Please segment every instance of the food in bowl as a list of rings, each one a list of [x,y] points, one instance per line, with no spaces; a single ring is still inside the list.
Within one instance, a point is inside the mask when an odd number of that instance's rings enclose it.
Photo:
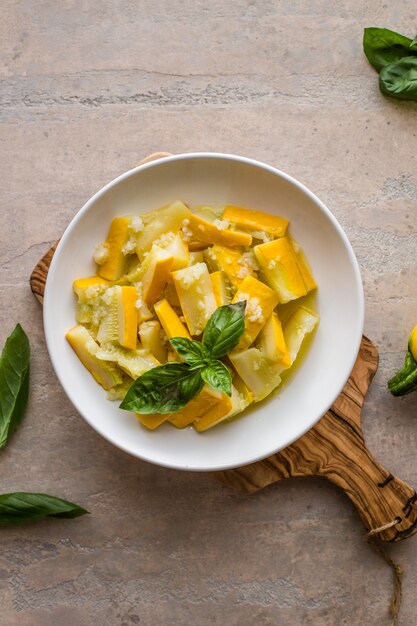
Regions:
[[[95,248],[94,257],[97,264],[97,275],[75,280],[73,286],[77,298],[76,315],[77,326],[67,332],[67,339],[82,362],[108,394],[109,400],[122,400],[121,407],[134,411],[143,425],[152,430],[166,421],[179,429],[191,425],[202,432],[236,416],[252,403],[261,401],[280,386],[283,372],[292,370],[304,340],[317,326],[319,319],[312,305],[311,295],[317,287],[308,263],[300,247],[288,233],[289,221],[283,217],[237,206],[214,207],[201,206],[192,211],[180,200],[139,216],[116,217],[112,220],[106,241]]]

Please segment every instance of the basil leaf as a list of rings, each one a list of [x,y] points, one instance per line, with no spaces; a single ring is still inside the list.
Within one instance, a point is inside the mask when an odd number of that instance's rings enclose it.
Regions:
[[[176,363],[172,362],[149,370],[136,379],[130,387],[123,401],[119,407],[123,409],[144,414],[156,413],[165,414],[173,413],[184,407],[189,401],[199,394],[204,384],[199,371],[194,371],[185,363]]]
[[[202,343],[198,341],[190,340],[186,338],[176,337],[169,340],[171,344],[179,355],[194,369],[197,367],[203,367],[210,360],[210,355],[208,351]]]
[[[203,335],[202,341],[204,345],[209,351],[212,359],[218,359],[224,356],[235,347],[236,347],[245,329],[244,316],[246,301],[242,301],[237,303],[223,306],[218,308],[211,317],[208,322]]]
[[[364,52],[370,64],[378,71],[384,67],[403,58],[417,53],[417,49],[415,45],[416,40],[413,41],[409,38],[393,31],[381,28],[364,28],[363,44]]]
[[[227,367],[219,360],[216,360],[211,362],[208,366],[201,370],[201,376],[204,381],[214,389],[229,396],[229,398],[232,394],[232,382],[230,373]]]
[[[16,429],[23,415],[27,403],[29,388],[29,370],[30,348],[28,338],[21,326],[17,324],[14,330],[6,341],[0,359],[0,448],[3,448],[7,443],[11,435]]]
[[[417,35],[412,41],[410,45],[411,50],[412,49],[416,49],[417,51]]]
[[[74,518],[88,513],[88,511],[78,505],[65,500],[41,493],[31,493],[18,492],[0,495],[0,525],[10,525],[26,521],[35,520],[48,517],[59,518]]]
[[[402,59],[383,68],[380,73],[379,80],[379,86],[382,93],[391,97],[401,100],[406,100],[417,101],[417,56],[415,57],[407,57]]]

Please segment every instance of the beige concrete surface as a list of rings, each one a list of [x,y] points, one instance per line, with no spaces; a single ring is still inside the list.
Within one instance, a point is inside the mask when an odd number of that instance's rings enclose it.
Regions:
[[[385,382],[401,363],[408,331],[417,321],[416,251],[417,171],[416,145],[417,105],[386,100],[378,92],[377,77],[360,49],[364,26],[384,26],[415,36],[415,7],[411,1],[337,0],[179,0],[104,0],[2,0],[0,14],[0,147],[1,179],[0,232],[0,341],[19,320],[29,333],[33,350],[31,398],[25,420],[9,447],[0,453],[0,491],[28,490],[49,492],[84,504],[93,514],[77,520],[44,522],[0,531],[0,625],[5,626],[196,626],[299,626],[382,626],[390,624],[387,609],[392,588],[391,572],[366,544],[363,528],[350,502],[332,486],[316,480],[288,481],[257,495],[242,497],[217,484],[210,476],[169,471],[133,459],[104,442],[74,411],[54,376],[45,347],[41,311],[30,292],[27,279],[35,263],[92,193],[151,151],[225,151],[253,157],[277,166],[303,181],[329,206],[349,234],[362,270],[366,296],[366,331],[380,349],[381,364],[364,410],[364,428],[371,451],[395,473],[417,486],[417,396],[393,400],[386,391]],[[388,549],[405,566],[405,599],[399,626],[416,625],[417,539],[413,538]]]

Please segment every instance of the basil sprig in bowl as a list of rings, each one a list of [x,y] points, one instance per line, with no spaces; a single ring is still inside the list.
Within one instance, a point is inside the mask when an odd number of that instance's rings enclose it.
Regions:
[[[195,153],[164,158],[129,171],[107,185],[90,199],[70,223],[56,250],[47,280],[44,304],[44,323],[47,345],[54,369],[66,393],[82,417],[99,433],[117,447],[137,457],[163,466],[194,471],[212,471],[244,465],[268,456],[292,443],[316,423],[340,393],[354,365],[361,339],[363,323],[363,291],[357,262],[346,235],[332,214],[314,194],[292,177],[272,167],[247,158],[221,154]],[[120,407],[118,402],[109,402],[104,391],[82,365],[65,338],[66,331],[74,325],[74,304],[72,285],[74,279],[96,273],[91,253],[97,243],[105,239],[110,222],[116,216],[145,213],[179,198],[191,206],[206,204],[216,206],[231,204],[253,208],[288,218],[291,223],[291,234],[302,247],[312,267],[318,289],[315,307],[320,316],[320,325],[307,352],[291,377],[278,391],[235,418],[201,434],[191,427],[179,430],[165,423],[153,432],[142,427],[133,413]],[[218,343],[206,337],[205,350],[196,355],[193,393],[205,379],[227,387],[227,360],[212,347]],[[194,345],[177,345],[184,352],[181,369],[189,373]],[[159,394],[163,392],[163,375],[148,386]]]

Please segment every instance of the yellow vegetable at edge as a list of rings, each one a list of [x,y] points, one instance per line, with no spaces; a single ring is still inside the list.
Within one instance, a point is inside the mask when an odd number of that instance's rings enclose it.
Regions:
[[[232,301],[234,303],[244,300],[247,301],[245,313],[245,331],[237,347],[239,349],[243,349],[251,345],[256,338],[277,305],[278,303],[278,295],[266,285],[252,276],[247,276],[240,284],[238,289]]]
[[[241,228],[249,230],[260,231],[273,235],[275,237],[279,237],[285,235],[289,223],[289,219],[259,211],[236,206],[226,206],[223,213],[222,218],[236,225]]]
[[[273,312],[271,316],[266,323],[260,334],[260,345],[262,352],[267,359],[280,363],[285,368],[290,367],[291,363],[287,347],[285,341],[281,323],[276,312]]]
[[[261,244],[254,247],[254,252],[263,273],[268,284],[278,293],[280,302],[285,303],[291,300],[304,296],[307,292],[303,278],[299,268],[295,252],[288,237],[283,237],[269,243]]]
[[[224,229],[220,229],[212,222],[196,214],[190,214],[188,229],[192,232],[195,239],[211,244],[218,244],[228,246],[250,246],[252,242],[252,236],[246,233]]]
[[[154,305],[154,310],[168,338],[169,339],[175,337],[184,337],[190,339],[192,339],[187,329],[166,299],[164,299]]]
[[[113,281],[119,279],[124,273],[126,265],[126,258],[122,250],[128,238],[128,228],[132,218],[117,217],[112,220],[105,244],[108,249],[108,258],[103,264],[99,266],[97,271],[98,275],[108,280]]]
[[[95,355],[100,348],[88,331],[84,326],[78,325],[73,328],[66,333],[66,338],[82,363],[90,372],[98,383],[106,390],[122,382],[122,378],[113,364],[100,362]]]
[[[136,287],[124,286],[120,288],[121,292],[118,298],[118,313],[119,341],[120,345],[129,349],[136,349],[137,339],[138,315],[136,306],[137,294]]]

